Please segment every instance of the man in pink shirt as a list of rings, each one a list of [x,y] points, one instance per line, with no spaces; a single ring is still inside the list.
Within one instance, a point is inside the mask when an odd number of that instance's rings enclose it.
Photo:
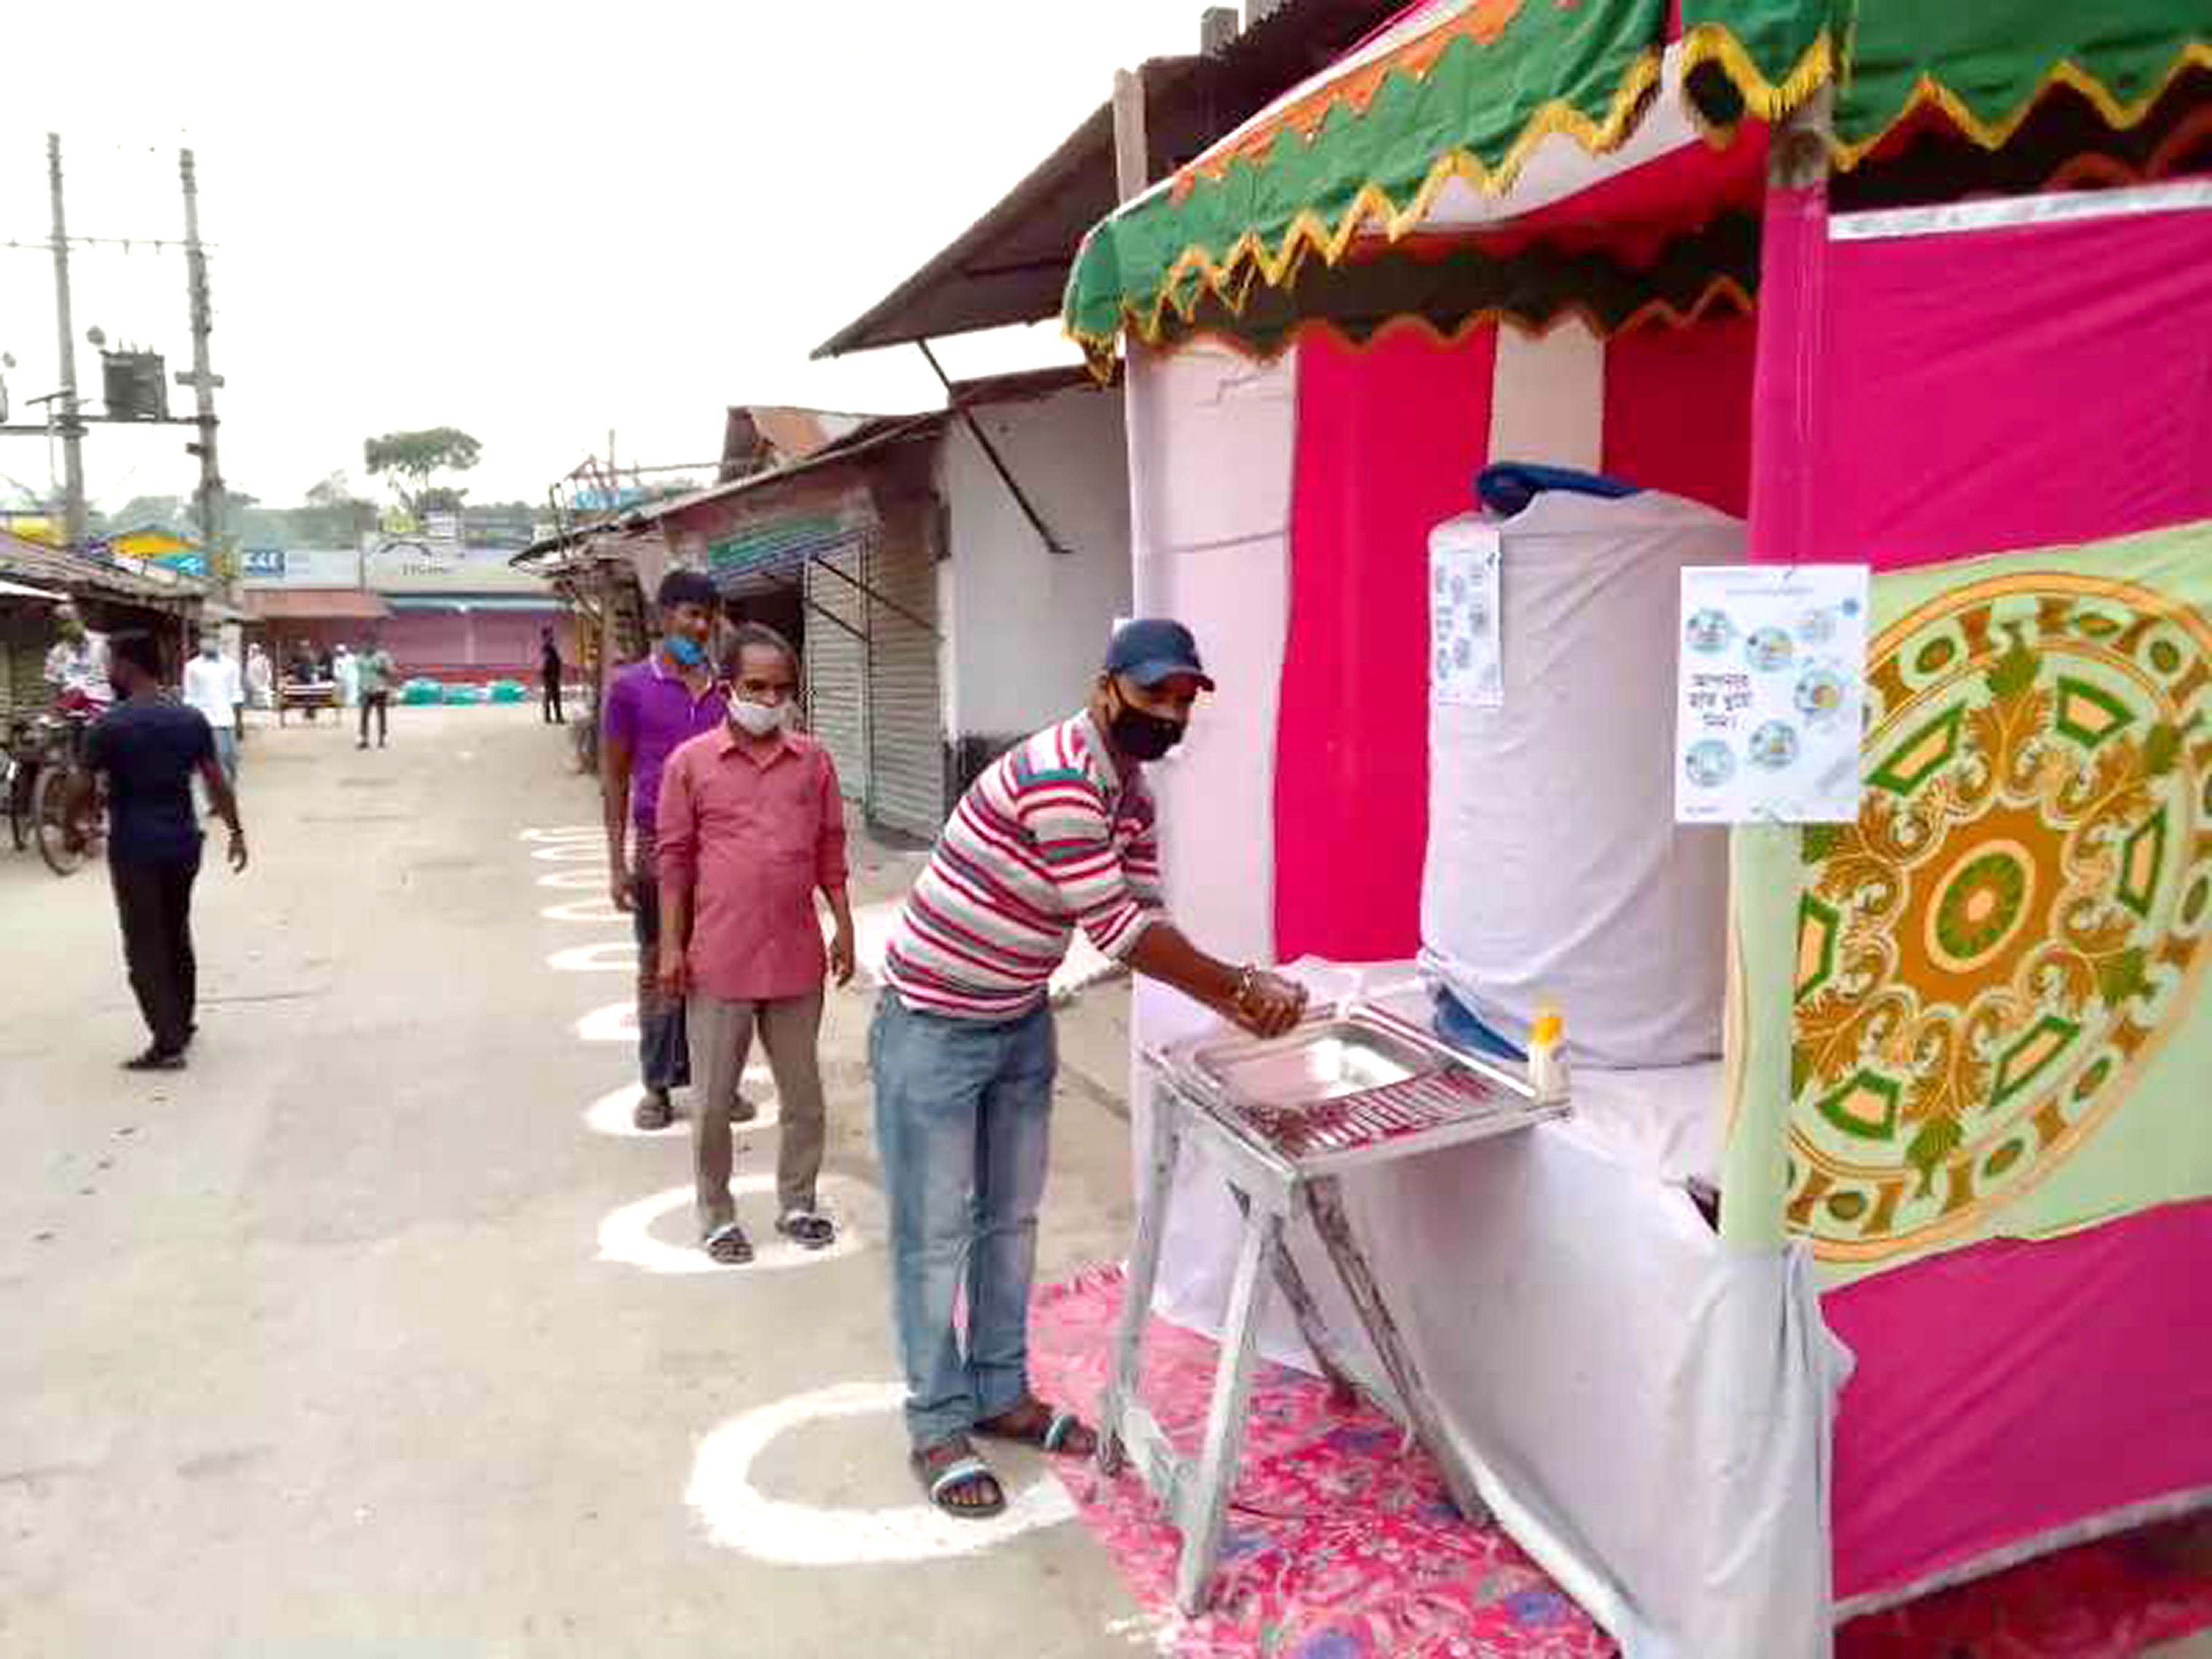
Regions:
[[[824,1110],[817,1049],[827,975],[846,985],[854,974],[854,932],[847,890],[846,840],[838,780],[827,751],[787,728],[798,688],[798,662],[791,645],[772,629],[749,623],[735,630],[736,670],[725,726],[683,743],[669,757],[661,780],[657,822],[661,914],[659,975],[664,995],[686,998],[686,1028],[704,1095],[694,1118],[696,1199],[704,1247],[717,1262],[750,1261],[753,1249],[737,1219],[729,1187],[739,1079],[757,1027],[781,1099],[777,1231],[809,1249],[832,1243],[835,1224],[816,1207],[816,1186],[824,1149]],[[825,950],[813,894],[821,890],[836,924],[834,942]]]

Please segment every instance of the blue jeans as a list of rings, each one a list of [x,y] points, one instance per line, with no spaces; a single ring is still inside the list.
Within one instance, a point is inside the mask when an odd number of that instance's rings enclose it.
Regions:
[[[647,1091],[659,1093],[690,1086],[691,1076],[684,1000],[663,997],[658,985],[658,960],[660,935],[659,895],[654,843],[649,830],[636,830],[636,850],[632,861],[635,896],[633,930],[637,949],[636,1017],[640,1032],[639,1054],[641,1085]]]
[[[880,1158],[890,1207],[894,1315],[908,1389],[906,1421],[915,1446],[923,1449],[1012,1409],[1028,1397],[1027,1314],[1036,1260],[1037,1211],[1046,1176],[1052,1087],[1056,1069],[1054,1029],[1048,1006],[1003,1024],[969,1022],[915,1012],[888,989],[880,997],[869,1042]],[[955,1327],[955,1304],[964,1281],[968,1313],[965,1352]]]

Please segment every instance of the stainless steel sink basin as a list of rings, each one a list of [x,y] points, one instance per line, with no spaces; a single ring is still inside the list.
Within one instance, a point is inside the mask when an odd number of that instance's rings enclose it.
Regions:
[[[1364,1020],[1336,1015],[1303,1025],[1284,1037],[1273,1039],[1237,1038],[1207,1045],[1192,1054],[1193,1065],[1230,1098],[1241,1104],[1291,1105],[1332,1101],[1413,1080],[1444,1069],[1444,1059],[1395,1032]]]
[[[1154,1050],[1154,1058],[1188,1103],[1285,1177],[1323,1174],[1420,1150],[1488,1137],[1566,1113],[1565,1102],[1538,1103],[1526,1079],[1456,1050],[1396,1012],[1364,1002],[1320,1006],[1282,1037],[1263,1039],[1218,1030]]]

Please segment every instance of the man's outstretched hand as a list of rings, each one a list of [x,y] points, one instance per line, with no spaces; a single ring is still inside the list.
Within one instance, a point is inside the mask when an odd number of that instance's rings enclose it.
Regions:
[[[1281,1036],[1297,1025],[1304,1014],[1310,995],[1304,986],[1277,974],[1263,972],[1255,975],[1231,1006],[1231,1015],[1242,1028],[1260,1037]]]

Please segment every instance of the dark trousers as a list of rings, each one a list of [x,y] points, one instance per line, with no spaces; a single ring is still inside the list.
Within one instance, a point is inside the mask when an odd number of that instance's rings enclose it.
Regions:
[[[156,1049],[167,1053],[182,1051],[194,1023],[197,988],[196,961],[190,930],[191,898],[201,861],[196,852],[185,860],[155,863],[111,861],[111,875],[118,911],[130,981]]]
[[[388,725],[389,693],[380,691],[366,694],[362,701],[360,716],[360,744],[365,747],[368,741],[370,720],[373,712],[376,721],[378,746],[385,746]]]
[[[546,676],[543,682],[542,715],[545,723],[565,723],[565,716],[562,709],[561,681],[556,676]]]
[[[657,972],[660,935],[659,893],[655,853],[651,836],[641,830],[632,866],[635,908],[633,919],[638,963],[636,996],[641,1079],[645,1090],[659,1092],[690,1086],[691,1073],[684,1000],[664,998],[659,989]]]

